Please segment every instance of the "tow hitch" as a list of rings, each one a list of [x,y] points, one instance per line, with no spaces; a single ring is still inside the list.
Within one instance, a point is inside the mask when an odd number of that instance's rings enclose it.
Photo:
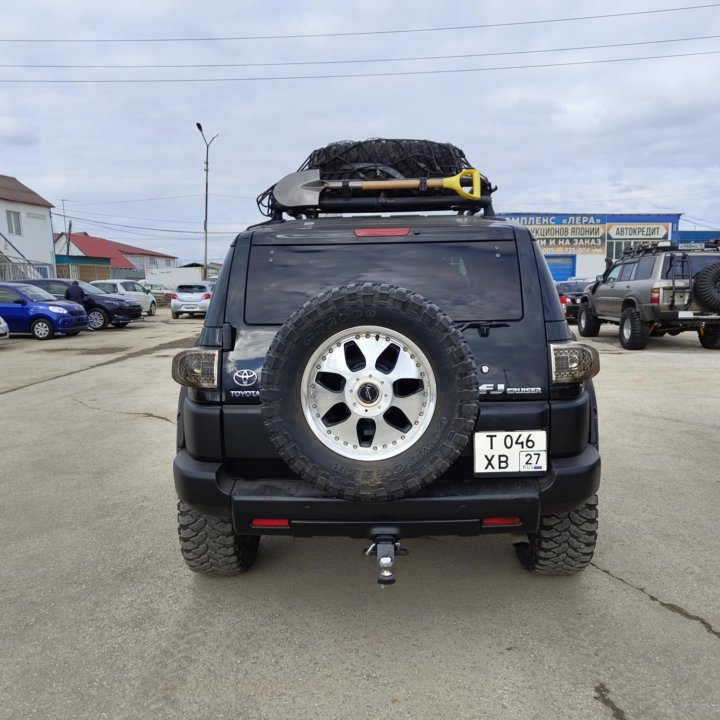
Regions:
[[[379,535],[374,537],[371,546],[364,552],[368,556],[375,556],[377,559],[377,582],[383,587],[394,584],[396,580],[395,571],[395,560],[396,556],[403,556],[408,554],[408,550],[401,547],[399,542],[395,536],[389,535]]]

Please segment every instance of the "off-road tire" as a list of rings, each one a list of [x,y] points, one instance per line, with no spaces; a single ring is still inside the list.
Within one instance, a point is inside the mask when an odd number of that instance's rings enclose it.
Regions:
[[[182,501],[178,501],[178,531],[182,555],[188,567],[195,572],[211,575],[233,576],[241,574],[250,568],[257,556],[260,536],[238,535],[234,532],[231,520],[204,514]]]
[[[635,308],[629,307],[621,312],[619,328],[619,339],[621,344],[625,349],[632,350],[639,350],[643,349],[647,346],[649,339],[649,324],[641,319],[639,312]]]
[[[55,331],[52,322],[43,318],[41,318],[34,321],[31,326],[30,330],[33,337],[38,340],[47,340],[53,338]]]
[[[541,516],[538,531],[528,535],[528,542],[516,544],[515,548],[520,562],[531,572],[546,575],[570,575],[578,573],[585,569],[592,560],[597,540],[598,516],[598,503],[596,495],[592,499],[579,508],[565,513]]]
[[[331,496],[355,501],[382,502],[415,494],[446,472],[469,442],[478,412],[478,383],[475,362],[462,334],[453,322],[439,307],[420,295],[392,285],[375,283],[357,283],[332,288],[311,299],[293,314],[276,335],[267,354],[263,369],[260,394],[264,421],[271,440],[282,458],[296,474]],[[437,385],[435,405],[427,425],[405,449],[390,457],[373,459],[353,457],[351,447],[343,455],[319,440],[302,409],[302,376],[310,367],[310,359],[329,338],[363,326],[371,326],[404,336],[426,355]]]
[[[705,348],[715,350],[720,349],[720,325],[706,325],[704,328],[698,331],[700,344]]]
[[[593,313],[588,303],[583,303],[579,308],[577,320],[578,332],[583,337],[595,337],[599,334],[601,323],[599,319]]]
[[[693,285],[694,293],[696,301],[705,309],[715,313],[720,312],[720,263],[715,263],[704,268],[696,275]]]

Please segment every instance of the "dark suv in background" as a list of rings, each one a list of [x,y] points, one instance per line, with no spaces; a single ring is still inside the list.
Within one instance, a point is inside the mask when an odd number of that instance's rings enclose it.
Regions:
[[[88,326],[94,330],[103,330],[110,324],[120,328],[124,327],[132,321],[142,317],[142,306],[134,301],[129,301],[121,296],[107,293],[92,285],[83,281],[78,281],[85,294],[85,299],[84,303],[88,318]],[[58,278],[34,279],[27,282],[42,288],[49,292],[59,299],[64,299],[66,289],[72,284],[73,280]]]

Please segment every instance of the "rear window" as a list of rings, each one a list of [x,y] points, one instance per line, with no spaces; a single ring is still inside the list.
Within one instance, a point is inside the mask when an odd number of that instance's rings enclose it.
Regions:
[[[202,285],[180,285],[176,288],[178,293],[205,293],[210,292],[208,288]]]
[[[585,282],[561,282],[556,284],[559,292],[564,294],[569,293],[578,293],[583,292],[584,288],[591,282],[586,280]]]
[[[336,245],[256,246],[252,248],[246,289],[245,322],[249,324],[282,324],[302,304],[325,289],[353,282],[383,282],[407,288],[421,294],[437,304],[456,321],[489,320],[515,320],[523,318],[522,293],[515,240],[495,240],[480,242],[403,244],[399,243]]]
[[[662,278],[666,279],[694,277],[699,272],[710,265],[720,262],[720,254],[716,253],[708,254],[699,254],[667,253],[664,259],[662,273]]]

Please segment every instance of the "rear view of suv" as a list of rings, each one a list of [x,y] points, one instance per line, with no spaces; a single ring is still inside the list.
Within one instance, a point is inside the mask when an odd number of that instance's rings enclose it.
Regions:
[[[720,349],[720,248],[716,242],[703,245],[680,245],[665,242],[642,244],[632,249],[583,293],[578,316],[578,331],[584,338],[598,335],[602,323],[619,324],[619,342],[628,350],[638,350],[646,347],[650,338],[690,331],[697,333],[702,346],[708,349]]]
[[[176,356],[172,375],[181,385],[174,470],[181,550],[188,567],[197,572],[230,575],[245,571],[256,557],[260,535],[366,537],[380,584],[393,583],[401,539],[429,535],[514,534],[518,556],[529,570],[546,574],[574,574],[590,564],[597,536],[597,491],[600,478],[597,409],[591,378],[599,369],[596,350],[573,341],[540,248],[527,229],[493,217],[489,194],[463,202],[448,194],[398,199],[398,203],[464,211],[456,216],[317,217],[306,207],[298,218],[275,217],[238,235],[227,256],[197,346]],[[331,204],[336,209],[373,206],[365,196]]]

